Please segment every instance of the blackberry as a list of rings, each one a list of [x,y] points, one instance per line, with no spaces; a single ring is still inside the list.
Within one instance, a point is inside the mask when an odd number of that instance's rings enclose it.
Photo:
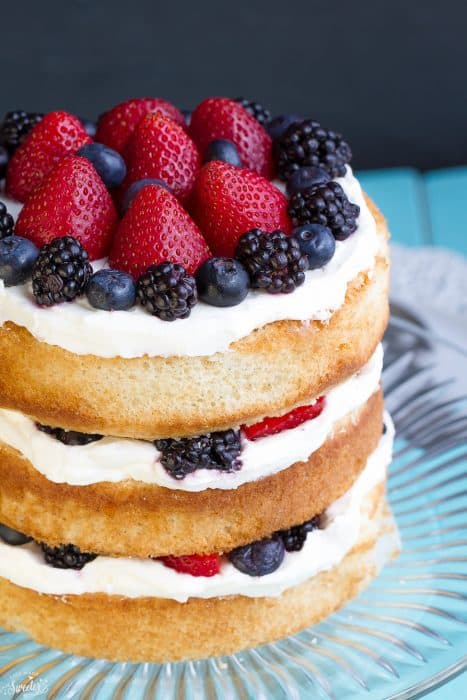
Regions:
[[[68,446],[83,446],[99,440],[103,438],[103,436],[99,434],[88,434],[75,431],[68,431],[62,428],[56,428],[38,423],[36,423],[36,427],[41,431],[53,437]]]
[[[7,113],[0,128],[0,141],[7,149],[11,154],[19,146],[26,136],[32,129],[41,120],[44,115],[41,113],[29,113],[23,110],[15,110]]]
[[[300,525],[279,531],[277,534],[281,537],[286,551],[289,552],[301,550],[306,540],[308,533],[320,527],[320,516],[316,516]]]
[[[53,240],[42,248],[33,269],[32,275],[34,295],[38,304],[42,306],[51,306],[58,303],[69,302],[84,293],[87,284],[92,274],[92,268],[88,259],[88,254],[79,241],[70,236],[65,236]]]
[[[11,214],[8,213],[6,206],[3,202],[0,202],[0,239],[13,235],[14,231],[14,220]]]
[[[171,476],[178,480],[183,479],[188,474],[200,469],[214,469],[227,472],[238,471],[241,467],[239,456],[241,452],[241,444],[240,431],[231,429],[190,438],[156,440],[154,443],[157,449],[162,453],[161,460],[162,465]]]
[[[254,229],[241,236],[236,249],[236,256],[248,271],[252,288],[263,289],[270,293],[290,293],[304,282],[305,276],[304,272],[308,269],[308,258],[301,253],[298,241],[279,230],[267,234],[258,229]]]
[[[254,101],[248,100],[242,97],[237,97],[234,101],[238,103],[265,128],[271,119],[271,115],[269,111],[260,104]]]
[[[80,570],[88,563],[95,559],[97,555],[83,552],[76,546],[72,544],[60,545],[56,547],[50,546],[44,543],[40,543],[46,563],[55,568],[64,569],[71,569]]]
[[[137,285],[137,297],[140,303],[153,315],[165,321],[187,318],[191,312],[191,308],[197,303],[198,299],[195,279],[185,271],[183,266],[169,262],[165,262],[158,265],[152,265],[139,279]]]
[[[305,166],[319,166],[327,170],[332,177],[345,176],[345,165],[350,162],[352,155],[350,147],[343,139],[341,134],[328,130],[321,126],[319,122],[312,120],[304,120],[304,121],[290,125],[281,137],[276,142],[274,148],[274,155],[278,174],[281,180],[286,180],[298,169]]]
[[[337,240],[344,240],[356,230],[360,207],[350,202],[341,186],[336,181],[320,184],[294,194],[289,201],[288,212],[294,226],[316,223],[326,226],[330,229]]]

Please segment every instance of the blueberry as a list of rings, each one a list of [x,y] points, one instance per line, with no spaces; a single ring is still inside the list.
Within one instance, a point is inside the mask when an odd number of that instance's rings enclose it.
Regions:
[[[195,276],[197,284],[199,299],[208,304],[219,307],[228,307],[237,305],[243,301],[248,294],[249,286],[249,276],[242,264],[236,259],[220,257],[206,260],[198,269]]]
[[[191,119],[192,111],[187,109],[182,109],[181,111],[185,119],[185,122],[187,126],[189,126],[191,122]]]
[[[133,278],[129,275],[121,271],[109,269],[103,269],[94,273],[91,277],[87,286],[86,293],[89,303],[96,308],[106,310],[127,310],[134,306],[136,302],[136,286]]]
[[[30,240],[16,236],[9,236],[0,240],[0,279],[2,279],[6,287],[23,284],[31,276],[33,266],[39,254],[38,248]]]
[[[0,179],[3,179],[5,177],[8,163],[9,159],[9,155],[7,150],[4,146],[0,146]]]
[[[299,226],[293,230],[292,235],[299,243],[301,252],[307,256],[309,263],[309,270],[313,269],[320,268],[330,261],[334,254],[335,250],[335,239],[330,229],[322,224],[314,223]]]
[[[88,135],[92,138],[94,138],[96,134],[97,128],[97,126],[95,122],[86,118],[83,118],[79,117],[79,119],[85,130]]]
[[[267,129],[272,139],[275,140],[279,138],[286,130],[290,125],[299,122],[303,121],[303,117],[299,115],[295,114],[282,114],[273,118],[267,125]]]
[[[172,192],[171,188],[167,185],[164,181],[152,178],[145,178],[134,182],[130,185],[123,195],[120,207],[122,216],[126,213],[131,203],[140,190],[146,186],[151,184],[163,187],[170,192]]]
[[[127,170],[125,162],[119,153],[102,144],[96,142],[92,142],[81,147],[77,152],[77,154],[88,159],[93,165],[105,184],[109,188],[116,187],[121,185],[126,175]]]
[[[320,167],[316,166],[306,166],[299,169],[292,173],[287,182],[287,194],[290,196],[310,187],[314,185],[323,184],[328,182],[331,180],[331,176],[327,171]]]
[[[284,559],[285,549],[282,539],[278,536],[273,536],[235,549],[228,555],[231,562],[236,569],[250,576],[263,576],[271,573],[278,569]]]
[[[33,539],[1,523],[0,524],[0,539],[7,544],[14,546],[19,546],[28,543]]]
[[[234,143],[228,140],[222,139],[211,141],[206,149],[205,156],[205,162],[216,160],[223,161],[237,167],[241,167],[242,163],[237,149]]]

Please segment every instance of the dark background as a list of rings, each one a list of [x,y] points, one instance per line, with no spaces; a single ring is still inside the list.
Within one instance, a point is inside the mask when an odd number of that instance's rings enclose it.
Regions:
[[[207,95],[245,96],[263,103],[274,112],[293,111],[319,119],[325,125],[343,131],[353,148],[357,168],[405,165],[428,168],[467,163],[467,4],[462,0],[279,0],[239,2],[204,0],[183,3],[142,0],[61,0],[2,2],[0,56],[2,71],[0,98],[2,112],[16,108],[41,111],[62,108],[92,118],[116,102],[135,96],[161,96],[189,109]]]

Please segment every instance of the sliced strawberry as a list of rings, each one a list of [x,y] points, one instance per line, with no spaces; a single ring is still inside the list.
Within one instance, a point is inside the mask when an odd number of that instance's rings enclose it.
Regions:
[[[8,166],[6,181],[6,192],[12,197],[24,203],[34,190],[59,161],[67,155],[75,153],[80,147],[93,141],[88,135],[79,119],[69,113],[61,111],[47,113],[38,124],[32,129],[23,142],[15,152]]]
[[[212,577],[220,572],[220,558],[218,554],[200,555],[195,554],[184,556],[170,556],[160,557],[160,561],[166,566],[179,572],[189,574],[198,577]]]
[[[226,139],[234,143],[237,148],[243,166],[254,171],[263,176],[270,179],[273,173],[272,158],[272,141],[270,136],[254,117],[250,114],[238,103],[227,98],[214,97],[207,99],[200,103],[192,113],[189,132],[203,156],[208,145],[211,141],[219,139]]]
[[[305,422],[313,419],[320,415],[325,405],[325,397],[321,396],[314,403],[308,406],[299,407],[280,417],[268,417],[258,423],[248,426],[242,426],[242,430],[247,439],[253,441],[266,436],[272,435],[297,427]]]
[[[160,98],[134,98],[117,105],[99,117],[95,140],[108,146],[122,154],[129,139],[137,125],[145,115],[151,112],[157,112],[173,120],[183,126],[185,122],[184,117],[180,110],[169,102]]]
[[[199,153],[194,143],[181,126],[165,116],[157,114],[149,114],[143,118],[136,128],[127,145],[125,155],[128,168],[128,173],[123,188],[138,180],[146,178],[153,178],[161,180],[168,184],[176,196],[183,200],[190,193],[201,164]]]
[[[90,161],[80,156],[67,156],[60,161],[31,195],[21,211],[16,226],[15,233],[32,241],[40,247],[57,237],[70,236],[77,238],[87,251],[91,260],[104,257],[108,253],[112,236],[117,224],[117,215],[111,196]]]
[[[215,255],[233,257],[238,240],[243,233],[255,228],[268,232],[280,229],[289,234],[291,226],[287,213],[287,200],[284,194],[268,180],[251,171],[233,166],[220,161],[213,161],[206,164],[201,170],[194,187],[190,200],[190,210]]]
[[[206,242],[195,223],[176,198],[164,188],[156,185],[147,185],[137,194],[119,225],[113,243],[109,259],[111,266],[129,273],[137,278],[151,265],[169,261],[183,265],[189,274],[193,274],[200,264],[211,255]]]

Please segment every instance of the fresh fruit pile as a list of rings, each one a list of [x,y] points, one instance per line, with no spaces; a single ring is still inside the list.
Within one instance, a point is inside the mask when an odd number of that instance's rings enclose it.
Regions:
[[[126,311],[138,304],[152,315],[167,322],[187,318],[198,302],[226,308],[240,304],[253,289],[273,294],[290,293],[304,283],[307,271],[323,267],[333,258],[337,241],[343,241],[356,230],[360,207],[350,202],[340,184],[332,179],[344,175],[352,153],[341,135],[294,114],[274,115],[257,102],[241,98],[208,97],[191,112],[184,112],[162,98],[139,98],[127,100],[101,115],[96,124],[63,111],[46,113],[8,112],[0,126],[0,177],[4,176],[7,195],[25,204],[15,225],[4,204],[0,202],[0,278],[5,286],[24,284],[31,279],[36,303],[45,307],[85,296],[92,307],[107,311]],[[275,173],[286,182],[286,195],[273,181]],[[103,258],[106,264],[94,272],[91,262]]]

